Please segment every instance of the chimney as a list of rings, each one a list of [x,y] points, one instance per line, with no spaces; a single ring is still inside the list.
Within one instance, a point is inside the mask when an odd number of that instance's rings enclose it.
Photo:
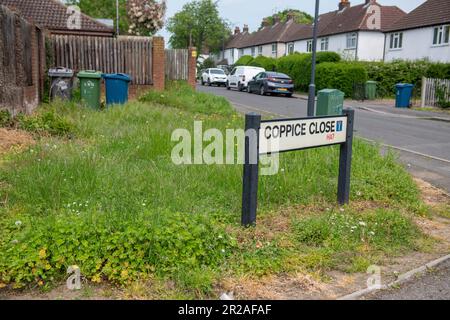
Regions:
[[[236,25],[234,33],[235,35],[240,34],[240,28],[241,27],[237,26]]]
[[[341,2],[339,4],[339,11],[341,11],[346,8],[349,8],[351,5],[350,1],[346,0],[341,0]]]
[[[263,27],[268,27],[270,24],[268,19],[266,18],[264,18],[262,24]]]
[[[274,24],[281,22],[280,21],[280,17],[278,15],[274,15],[273,18]]]
[[[287,21],[289,21],[294,20],[295,14],[293,12],[289,12],[287,15]]]
[[[249,28],[247,24],[245,24],[243,28],[243,32],[246,33],[244,32],[249,32]]]

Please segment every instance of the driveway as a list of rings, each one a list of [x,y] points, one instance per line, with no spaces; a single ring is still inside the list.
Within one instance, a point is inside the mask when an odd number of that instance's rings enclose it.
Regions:
[[[384,149],[389,148],[395,149],[398,153],[400,160],[413,175],[445,190],[450,194],[450,122],[422,119],[400,115],[373,112],[356,108],[355,134],[362,138],[377,142],[383,145]],[[199,91],[206,92],[225,97],[234,105],[237,110],[244,113],[251,112],[259,113],[266,117],[307,117],[307,101],[302,99],[267,96],[262,96],[234,91],[229,91],[222,87],[208,87],[198,86]],[[351,103],[346,103],[346,107],[352,107]]]

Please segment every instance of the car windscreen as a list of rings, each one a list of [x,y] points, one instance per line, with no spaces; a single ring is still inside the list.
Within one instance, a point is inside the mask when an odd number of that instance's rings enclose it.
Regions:
[[[223,70],[213,69],[215,70],[210,70],[211,75],[212,74],[225,75],[224,71]]]

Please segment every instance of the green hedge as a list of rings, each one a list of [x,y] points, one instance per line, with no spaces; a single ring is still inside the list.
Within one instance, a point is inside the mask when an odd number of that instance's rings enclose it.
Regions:
[[[368,79],[367,71],[363,66],[346,62],[336,63],[325,62],[319,64],[317,67],[317,89],[320,90],[327,88],[338,89],[345,93],[346,97],[351,97],[353,92],[353,83],[365,83]]]
[[[245,55],[238,59],[238,60],[235,64],[235,66],[246,66],[253,61],[254,58],[252,56],[248,55]]]
[[[446,79],[450,79],[450,64],[438,63],[432,63],[426,60],[410,61],[402,61],[400,60],[388,63],[380,62],[359,62],[366,70],[370,80],[374,80],[378,82],[378,91],[380,96],[389,96],[395,94],[395,85],[398,83],[409,83],[414,84],[417,88],[421,88],[422,78],[423,77]]]
[[[297,89],[307,91],[310,82],[311,70],[312,54],[303,54],[295,53],[278,59],[278,67],[277,71],[284,73],[288,75],[293,79]],[[341,58],[339,54],[332,52],[319,52],[317,55],[317,64],[319,65],[326,62],[340,62]]]
[[[249,63],[250,66],[262,67],[263,68],[267,71],[276,71],[277,69],[277,59],[272,58],[263,56],[258,56]]]

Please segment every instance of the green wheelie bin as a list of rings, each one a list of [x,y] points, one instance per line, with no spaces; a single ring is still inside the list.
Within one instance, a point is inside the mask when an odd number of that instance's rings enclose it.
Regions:
[[[101,92],[101,88],[102,72],[95,71],[91,70],[84,71],[80,71],[77,75],[80,81],[81,97],[82,102],[87,106],[93,109],[100,109],[101,104],[100,99]]]

